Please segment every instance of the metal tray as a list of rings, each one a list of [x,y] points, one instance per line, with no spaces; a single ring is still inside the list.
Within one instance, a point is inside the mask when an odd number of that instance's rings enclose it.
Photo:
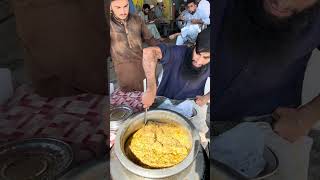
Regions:
[[[5,180],[48,180],[55,179],[63,175],[70,166],[73,160],[73,154],[72,150],[70,146],[64,142],[56,139],[50,138],[31,138],[6,144],[0,147],[0,179]]]

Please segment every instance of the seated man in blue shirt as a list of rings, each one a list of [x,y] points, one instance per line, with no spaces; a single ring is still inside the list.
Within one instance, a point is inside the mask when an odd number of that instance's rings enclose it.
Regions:
[[[162,44],[156,47],[148,47],[143,50],[143,66],[147,80],[147,88],[142,98],[142,102],[144,105],[144,109],[150,107],[154,102],[156,95],[160,96],[164,96],[170,99],[184,100],[188,98],[195,98],[195,103],[199,106],[205,108],[203,112],[204,114],[200,120],[202,124],[198,127],[199,131],[205,134],[208,130],[208,129],[205,123],[206,111],[206,105],[210,99],[210,92],[204,95],[205,86],[210,74],[210,29],[206,29],[199,34],[196,43],[195,48],[190,48],[186,46],[169,46]],[[157,88],[155,73],[158,59],[163,66],[163,74],[161,82]]]
[[[206,18],[204,14],[203,16],[203,12],[198,11],[197,6],[195,0],[188,0],[187,2],[187,6],[188,12],[184,13],[182,16],[178,17],[178,20],[180,20],[184,21],[184,27],[182,28],[180,33],[176,33],[169,36],[169,39],[173,39],[177,37],[176,44],[177,45],[182,45],[188,42],[194,43],[196,39],[199,32],[201,32],[202,26],[204,24],[209,25],[210,23],[210,19],[208,15]]]

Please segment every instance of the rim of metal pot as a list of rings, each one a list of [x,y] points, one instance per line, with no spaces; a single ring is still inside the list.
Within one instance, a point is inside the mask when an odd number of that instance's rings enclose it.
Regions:
[[[176,122],[185,125],[190,132],[192,137],[192,147],[187,157],[183,161],[176,165],[172,167],[160,169],[150,169],[144,168],[130,161],[122,150],[121,143],[121,139],[125,132],[128,128],[131,123],[135,121],[140,120],[143,122],[144,113],[137,114],[137,115],[129,119],[119,128],[115,142],[115,153],[120,162],[126,169],[135,174],[147,178],[152,178],[156,179],[161,178],[166,178],[177,174],[188,168],[196,158],[198,153],[200,149],[200,138],[198,132],[192,123],[186,118],[178,113],[170,110],[164,110],[158,109],[154,110],[151,110],[147,112],[162,113],[171,114],[180,118],[185,121],[181,122],[174,120]]]

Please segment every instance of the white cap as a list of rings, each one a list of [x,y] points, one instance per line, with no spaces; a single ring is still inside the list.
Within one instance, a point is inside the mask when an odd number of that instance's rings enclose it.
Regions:
[[[154,5],[151,4],[150,7],[150,9],[154,8]]]
[[[162,0],[157,0],[158,3],[162,3],[164,1]]]

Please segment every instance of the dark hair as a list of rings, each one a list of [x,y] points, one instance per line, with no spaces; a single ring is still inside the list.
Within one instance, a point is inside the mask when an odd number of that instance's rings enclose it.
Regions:
[[[150,9],[150,5],[148,4],[143,4],[143,7],[141,8],[146,9]]]
[[[207,28],[205,29],[198,34],[196,41],[195,49],[197,53],[206,52],[210,52],[210,28]]]
[[[187,0],[187,4],[186,2],[187,5],[191,3],[197,4],[196,3],[196,1],[194,0]]]

